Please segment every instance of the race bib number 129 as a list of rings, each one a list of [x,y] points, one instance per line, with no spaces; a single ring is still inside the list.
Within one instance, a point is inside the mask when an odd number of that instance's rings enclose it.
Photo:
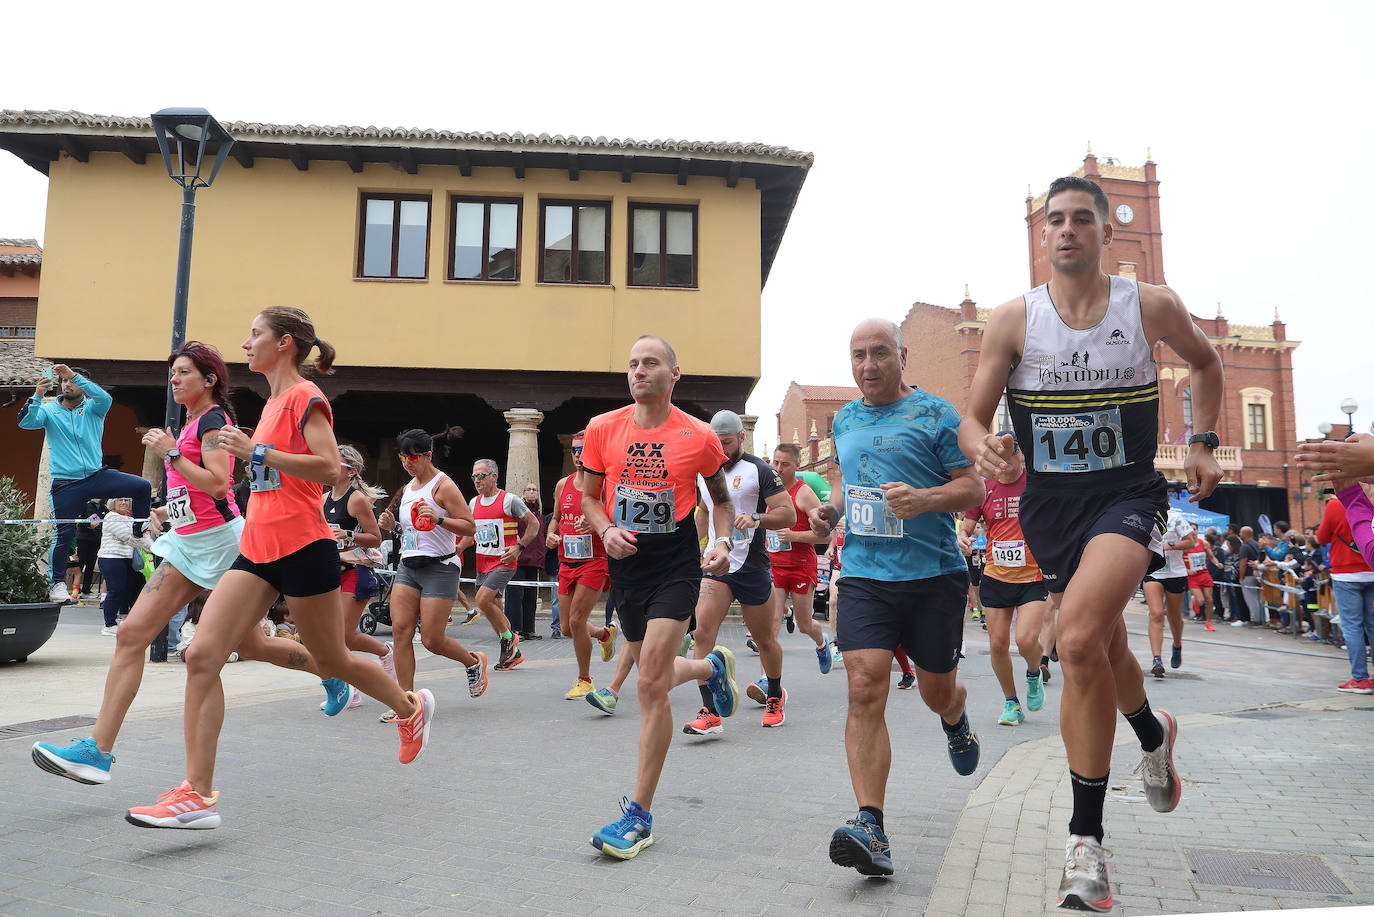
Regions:
[[[672,489],[660,490],[647,490],[620,484],[616,487],[613,508],[613,522],[619,528],[638,534],[660,534],[673,532],[676,528],[674,493]]]

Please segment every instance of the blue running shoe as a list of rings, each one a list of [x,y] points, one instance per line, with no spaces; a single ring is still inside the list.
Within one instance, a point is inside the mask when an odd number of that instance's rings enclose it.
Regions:
[[[860,812],[855,818],[851,819],[833,833],[829,850],[831,861],[837,865],[855,869],[861,874],[867,876],[887,876],[893,874],[893,869],[888,838],[869,812]]]
[[[1027,708],[1033,712],[1041,710],[1044,702],[1044,690],[1041,676],[1038,671],[1034,676],[1027,675]]]
[[[979,742],[972,730],[965,715],[958,731],[951,734],[947,733],[949,755],[954,768],[959,775],[966,776],[971,774],[976,770],[980,753]]]
[[[323,709],[327,716],[334,716],[341,712],[347,707],[351,694],[351,689],[347,682],[337,678],[331,678],[321,682],[327,693],[326,703]]]
[[[1171,668],[1177,669],[1181,667],[1182,659],[1182,646],[1173,646],[1172,649],[1170,664]]]
[[[110,766],[115,760],[114,755],[101,752],[93,738],[72,739],[70,744],[64,747],[58,747],[46,742],[34,743],[31,755],[35,764],[45,771],[88,785],[104,784],[110,781]]]
[[[722,717],[730,717],[737,711],[739,697],[739,692],[735,677],[735,659],[731,650],[724,646],[716,646],[707,657],[711,662],[714,672],[707,682],[707,687],[712,693],[717,714]]]
[[[755,682],[748,685],[746,689],[746,695],[752,700],[761,705],[766,705],[769,684],[767,675],[761,677]]]
[[[816,653],[821,674],[829,674],[833,666],[833,657],[829,640],[826,640],[824,644],[816,649]]]
[[[1019,703],[1012,699],[1006,699],[1004,703],[1004,710],[1001,716],[998,720],[998,725],[1016,726],[1025,720],[1025,716]],[[959,765],[956,763],[956,770]]]
[[[653,843],[651,832],[652,826],[652,816],[637,804],[622,795],[620,805],[623,815],[619,820],[600,829],[589,840],[590,844],[606,855],[623,860],[633,858],[643,849]]]

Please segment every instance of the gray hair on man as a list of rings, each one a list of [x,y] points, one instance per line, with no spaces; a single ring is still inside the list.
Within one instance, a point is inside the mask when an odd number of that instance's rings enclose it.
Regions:
[[[499,475],[499,465],[495,460],[487,458],[480,458],[473,464],[478,465],[483,465],[488,473],[495,475]]]

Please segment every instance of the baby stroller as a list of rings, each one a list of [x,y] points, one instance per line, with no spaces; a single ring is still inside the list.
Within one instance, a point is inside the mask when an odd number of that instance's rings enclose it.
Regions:
[[[374,635],[379,624],[391,627],[390,605],[389,601],[395,578],[395,571],[378,565],[372,571],[377,580],[379,592],[360,617],[359,628],[363,633]]]

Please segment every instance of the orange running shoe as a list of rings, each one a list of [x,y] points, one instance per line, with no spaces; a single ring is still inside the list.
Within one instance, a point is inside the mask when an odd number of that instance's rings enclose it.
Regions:
[[[203,797],[194,790],[188,781],[183,781],[179,786],[159,796],[157,804],[129,809],[125,820],[136,826],[154,828],[212,829],[220,826],[221,818],[217,811],[218,792],[214,792],[208,797]]]
[[[786,702],[787,692],[784,687],[781,698],[769,697],[766,702],[762,723],[763,727],[774,727],[783,725],[785,720],[784,707]]]
[[[434,697],[428,689],[422,689],[417,692],[408,692],[408,697],[415,703],[417,710],[407,719],[397,718],[396,722],[400,739],[399,762],[406,765],[417,759],[427,746],[435,704]]]
[[[723,732],[723,727],[721,717],[711,712],[703,705],[697,718],[683,726],[683,733],[693,735],[706,735],[719,734]]]

